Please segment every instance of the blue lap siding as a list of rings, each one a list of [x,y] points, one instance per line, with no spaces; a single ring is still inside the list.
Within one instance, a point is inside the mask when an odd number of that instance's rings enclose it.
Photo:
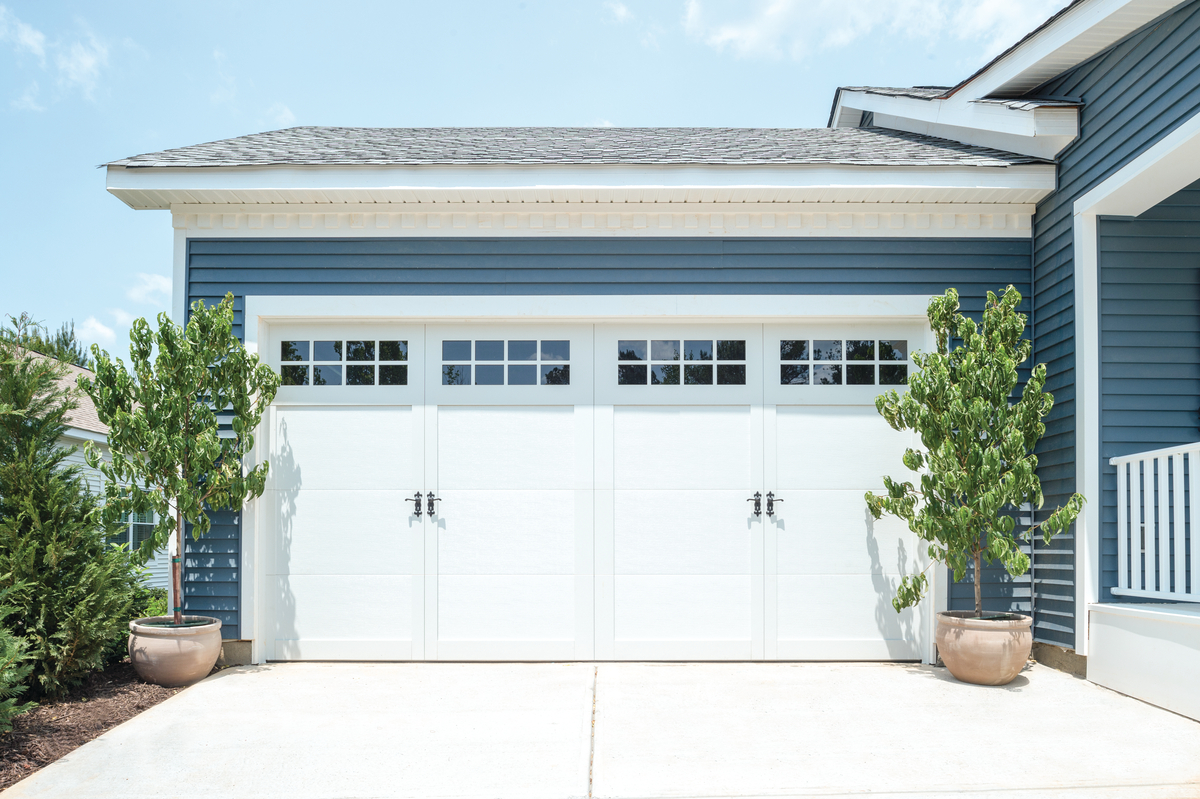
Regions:
[[[1075,316],[1072,206],[1075,201],[1200,111],[1200,2],[1192,2],[1137,32],[1092,59],[1035,90],[1034,96],[1069,97],[1082,99],[1080,137],[1059,156],[1058,190],[1039,204],[1034,224],[1034,287],[1036,360],[1048,364],[1047,388],[1054,393],[1057,403],[1047,423],[1047,435],[1038,451],[1047,509],[1057,507],[1077,489],[1075,475]],[[1039,610],[1037,638],[1069,647],[1074,646],[1075,543],[1068,534],[1044,548],[1038,543],[1036,593]],[[1115,537],[1105,540],[1103,569],[1115,569]],[[1116,499],[1107,495],[1087,499],[1107,506]],[[1116,393],[1105,405],[1119,402]]]
[[[987,291],[1013,284],[1029,298],[1031,270],[1029,239],[517,239],[195,239],[188,241],[187,299],[215,303],[227,292],[234,293],[237,331],[240,336],[245,296],[294,295],[614,295],[618,294],[935,295],[952,286],[959,289],[965,311],[980,313]],[[216,536],[188,544],[185,607],[222,618],[227,637],[238,637],[239,515],[226,514]],[[1029,582],[1013,584],[993,568],[987,575],[990,609],[1028,609]],[[962,588],[957,588],[953,599],[959,607]],[[1023,312],[1032,311],[1027,299]]]
[[[1101,448],[1102,464],[1101,601],[1114,601],[1111,590],[1117,583],[1117,518],[1116,469],[1107,463],[1111,457],[1200,441],[1200,191],[1199,182],[1135,218],[1102,218],[1100,222]]]

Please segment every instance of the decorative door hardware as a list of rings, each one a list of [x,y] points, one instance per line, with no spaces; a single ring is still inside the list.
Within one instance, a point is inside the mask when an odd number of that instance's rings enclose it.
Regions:
[[[432,491],[427,494],[427,512],[431,517],[435,515],[435,502],[439,502],[441,498],[435,497]]]
[[[756,493],[745,501],[749,502],[753,502],[753,513],[756,517],[761,516],[762,510],[762,506],[761,502],[762,496],[761,492],[754,492]]]
[[[403,501],[410,501],[414,502],[413,514],[419,518],[422,516],[422,495],[418,490],[412,498],[407,498]]]
[[[783,498],[776,498],[772,491],[766,494],[766,512],[769,517],[773,517],[775,512],[774,506],[776,502],[784,502]]]

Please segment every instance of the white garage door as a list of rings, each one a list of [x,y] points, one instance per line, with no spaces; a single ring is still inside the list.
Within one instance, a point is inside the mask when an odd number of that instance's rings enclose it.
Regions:
[[[869,520],[862,495],[882,488],[881,475],[898,474],[909,437],[890,430],[873,408],[874,395],[902,380],[921,329],[903,324],[790,325],[690,324],[680,325],[485,325],[272,329],[272,347],[297,381],[302,367],[309,383],[282,388],[271,421],[272,482],[263,586],[265,623],[276,659],[918,659],[925,626],[913,612],[897,615],[889,604],[900,576],[920,568],[916,543],[903,525]],[[394,367],[384,383],[383,366],[407,366],[403,386]],[[394,354],[397,341],[405,344],[404,362],[381,360]]]

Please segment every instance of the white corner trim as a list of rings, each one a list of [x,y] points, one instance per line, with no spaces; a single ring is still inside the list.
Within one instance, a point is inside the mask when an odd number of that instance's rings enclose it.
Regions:
[[[246,296],[244,332],[247,348],[257,353],[259,324],[283,321],[341,320],[362,322],[387,320],[424,321],[585,320],[593,321],[639,319],[679,320],[684,319],[826,320],[871,317],[925,319],[930,295],[682,295],[508,296]]]
[[[1076,323],[1075,327],[1076,375],[1076,445],[1075,460],[1077,489],[1086,499],[1083,512],[1076,522],[1075,545],[1075,651],[1085,657],[1088,653],[1087,606],[1099,602],[1100,584],[1100,512],[1102,501],[1100,478],[1100,445],[1099,314],[1097,217],[1093,214],[1076,214],[1074,218],[1074,247]]]
[[[181,214],[172,214],[172,224],[174,229],[173,244],[171,318],[177,325],[185,325],[187,306],[187,288],[185,284],[187,255],[187,244],[188,232],[186,228],[186,217]]]

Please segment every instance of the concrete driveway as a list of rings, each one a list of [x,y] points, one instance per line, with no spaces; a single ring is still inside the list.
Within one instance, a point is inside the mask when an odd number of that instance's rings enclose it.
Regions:
[[[143,713],[3,793],[3,799],[34,797],[220,797],[323,797],[782,797],[797,796],[948,797],[1200,797],[1200,724],[1044,667],[1032,666],[1007,688],[984,688],[957,683],[942,669],[911,665],[853,664],[601,664],[286,664],[226,670]]]

